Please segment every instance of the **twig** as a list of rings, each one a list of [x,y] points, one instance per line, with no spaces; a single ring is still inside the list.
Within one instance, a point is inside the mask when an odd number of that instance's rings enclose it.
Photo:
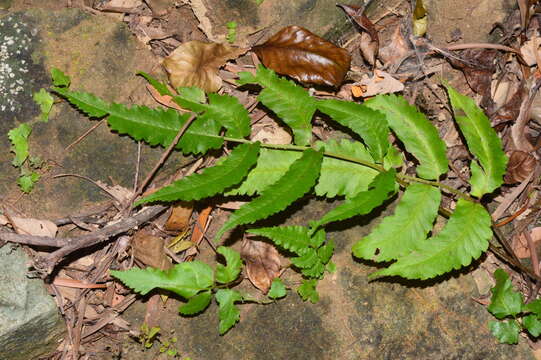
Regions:
[[[89,134],[107,120],[105,119],[103,119],[94,125],[86,131],[74,141],[65,148],[64,151],[68,151],[69,149],[77,144],[85,138]]]
[[[95,231],[91,233],[75,237],[55,239],[56,238],[34,236],[30,238],[16,234],[0,232],[0,239],[10,239],[9,241],[27,244],[33,244],[28,242],[30,240],[34,243],[40,243],[46,246],[52,246],[59,241],[62,243],[62,247],[43,258],[38,259],[35,263],[36,269],[42,272],[46,275],[51,274],[55,266],[67,256],[77,250],[98,244],[109,240],[110,238],[130,230],[148,221],[167,209],[167,206],[160,205],[156,205],[145,208],[133,216],[120,221],[114,224]]]

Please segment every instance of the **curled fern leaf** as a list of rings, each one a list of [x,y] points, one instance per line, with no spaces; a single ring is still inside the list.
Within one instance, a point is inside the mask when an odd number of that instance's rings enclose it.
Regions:
[[[349,128],[360,136],[367,145],[372,156],[376,161],[381,162],[386,153],[389,146],[388,138],[388,126],[384,115],[363,105],[351,102],[331,99],[327,100],[318,101],[317,105],[319,110],[328,115],[340,124]]]
[[[420,163],[416,170],[419,176],[426,179],[438,179],[439,176],[447,172],[448,166],[445,143],[440,139],[437,129],[426,119],[425,115],[417,111],[415,107],[409,105],[403,97],[399,97],[395,95],[380,95],[364,103],[370,108],[381,111],[385,115],[389,125],[398,137],[403,143],[407,151],[414,155]]]
[[[258,97],[259,101],[278,115],[292,130],[294,137],[294,142],[298,145],[309,145],[311,138],[311,120],[316,109],[316,100],[309,95],[307,91],[287,79],[278,77],[272,70],[267,69],[260,65],[255,76],[245,72],[240,73],[238,83],[242,85],[250,83],[256,83],[262,86],[263,88]]]
[[[245,224],[249,224],[283,210],[293,202],[309,191],[314,185],[319,173],[323,156],[322,153],[311,149],[306,149],[303,153],[302,157],[293,163],[285,175],[274,184],[266,189],[261,196],[246,204],[232,214],[228,220],[217,233],[214,240],[218,241],[225,232],[239,225]]]
[[[179,180],[136,202],[135,205],[139,205],[143,203],[159,201],[196,200],[214,195],[231,186],[236,184],[242,180],[248,171],[256,162],[260,146],[260,142],[252,144],[242,144],[238,146],[220,163],[212,167],[206,169],[200,174],[193,174]]]
[[[469,149],[479,162],[472,161],[471,166],[471,171],[472,175],[470,181],[472,186],[471,191],[472,195],[479,197],[492,192],[502,185],[507,163],[507,158],[502,149],[502,144],[500,139],[495,131],[491,126],[488,118],[472,99],[459,93],[447,84],[447,88],[452,106],[455,114],[455,118],[466,141]]]
[[[428,279],[468,265],[475,259],[479,258],[483,252],[487,250],[490,239],[492,235],[490,214],[480,205],[460,198],[453,214],[446,225],[438,235],[418,243],[415,249],[407,255],[400,258],[388,268],[376,272],[370,275],[369,278],[384,276],[396,275],[410,279]]]
[[[313,230],[321,226],[333,222],[347,219],[354,216],[368,214],[375,208],[383,203],[389,196],[389,194],[395,191],[395,170],[391,169],[390,171],[384,172],[375,177],[371,185],[369,190],[359,193],[354,197],[345,201],[344,203],[338,206],[323,216],[323,218],[312,223]]]
[[[353,254],[357,257],[369,260],[382,261],[389,261],[400,257],[406,255],[414,249],[416,243],[425,239],[427,234],[432,228],[433,223],[437,215],[438,209],[441,199],[441,194],[437,188],[423,184],[415,183],[408,186],[398,204],[393,215],[385,217],[374,229],[371,234],[362,239],[355,244],[352,249]]]

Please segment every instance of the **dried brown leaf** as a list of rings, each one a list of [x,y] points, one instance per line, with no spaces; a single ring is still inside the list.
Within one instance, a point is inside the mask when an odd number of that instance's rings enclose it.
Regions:
[[[377,70],[375,70],[372,77],[365,76],[362,80],[354,85],[360,85],[363,92],[361,96],[366,97],[374,96],[380,94],[385,94],[399,92],[404,89],[404,84],[390,75],[389,73]]]
[[[504,179],[507,184],[512,184],[516,183],[521,182],[527,178],[534,170],[537,164],[535,157],[528,153],[521,151],[513,151],[509,156],[509,161],[507,167],[507,172]]]
[[[364,31],[361,35],[361,39],[360,44],[361,52],[366,61],[371,65],[374,66],[379,49],[379,38],[378,33],[374,25],[364,13],[365,7],[360,7],[351,5],[339,4],[337,5],[344,10],[344,11],[352,20],[356,24]]]
[[[513,238],[512,247],[514,252],[518,258],[530,258],[530,250],[528,245],[527,240],[523,233],[520,233],[520,235]],[[530,235],[534,244],[536,247],[541,240],[541,227],[535,227],[530,231]]]
[[[266,242],[244,239],[241,245],[241,256],[245,262],[246,266],[247,275],[252,284],[264,293],[267,293],[274,278],[279,277],[281,268],[280,255],[274,246]]]
[[[10,216],[6,218],[8,218],[13,227],[17,233],[22,234],[37,236],[42,236],[55,237],[58,229],[56,225],[52,222],[48,220],[41,220],[29,218],[23,218],[14,216]]]
[[[165,230],[172,231],[183,231],[188,227],[192,213],[193,209],[193,202],[181,202],[172,207],[172,211],[167,220],[164,226]]]
[[[303,83],[326,85],[336,87],[340,86],[350,66],[351,57],[345,49],[339,47],[299,26],[290,26],[282,29],[263,44],[252,48],[264,65],[278,73],[290,76]]]
[[[400,25],[397,25],[391,37],[391,41],[385,46],[381,48],[379,52],[379,56],[382,61],[387,67],[395,65],[411,51],[409,43],[405,39],[401,31]]]
[[[245,49],[217,43],[206,43],[199,41],[190,41],[183,44],[173,51],[168,57],[164,59],[163,64],[169,75],[170,82],[175,88],[180,87],[195,86],[200,88],[207,92],[215,92],[219,90],[222,85],[222,81],[218,74],[218,70],[222,66],[229,60],[234,59],[247,51]]]
[[[163,239],[152,234],[148,230],[143,229],[136,232],[132,242],[132,247],[135,257],[146,265],[164,270],[170,268],[171,264],[164,250],[164,243]]]

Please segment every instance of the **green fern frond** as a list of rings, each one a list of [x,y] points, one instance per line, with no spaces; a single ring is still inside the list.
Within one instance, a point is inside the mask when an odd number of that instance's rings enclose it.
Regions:
[[[372,156],[376,161],[381,162],[386,153],[389,146],[388,135],[389,131],[385,115],[377,111],[371,109],[363,105],[352,102],[331,99],[317,102],[317,106],[320,111],[328,115],[340,124],[350,129],[361,137],[367,146]]]
[[[258,96],[258,100],[264,105],[270,109],[291,128],[294,136],[294,142],[298,145],[309,145],[311,140],[311,121],[316,109],[316,100],[308,94],[306,90],[296,85],[291,81],[279,77],[271,70],[260,65],[255,76],[246,72],[239,73],[239,78],[238,83],[242,85],[252,83],[256,83],[264,87]]]
[[[446,156],[446,146],[439,136],[437,130],[422,113],[418,112],[414,106],[409,105],[403,97],[399,97],[395,95],[379,95],[364,103],[370,108],[381,111],[386,117],[389,126],[403,143],[407,151],[416,157],[420,164],[416,170],[418,175],[425,179],[437,179],[448,170],[448,162]]]
[[[436,217],[441,199],[441,194],[437,187],[415,183],[407,187],[395,210],[393,215],[385,217],[372,231],[369,235],[354,244],[352,251],[355,257],[381,262],[393,260],[406,255],[414,249],[417,242],[425,240],[427,233],[431,230]]]
[[[263,236],[272,240],[279,247],[292,252],[298,255],[303,255],[311,245],[310,237],[307,228],[302,226],[278,226],[274,227],[269,227],[253,229],[248,229],[247,232],[256,235]]]
[[[302,156],[302,153],[297,151],[287,151],[268,149],[262,148],[256,165],[249,173],[245,180],[236,188],[226,193],[225,195],[253,195],[257,193],[260,194],[268,187],[280,179],[287,171],[292,164]]]
[[[252,144],[243,144],[239,145],[222,161],[213,167],[207,168],[200,174],[193,174],[175,182],[136,202],[135,205],[149,202],[164,201],[168,202],[182,200],[186,201],[195,200],[212,196],[241,181],[245,176],[248,171],[256,162],[260,146],[260,142]]]
[[[400,258],[388,268],[375,272],[368,277],[372,279],[377,277],[397,275],[409,279],[428,279],[468,265],[475,259],[479,258],[483,252],[487,250],[492,233],[490,216],[483,206],[463,199],[459,199],[455,210],[440,233],[433,237],[418,243],[415,249],[409,254]]]
[[[383,172],[376,176],[370,185],[369,190],[359,193],[352,198],[347,200],[342,204],[336,207],[323,216],[320,220],[315,221],[311,224],[313,229],[317,229],[319,227],[332,222],[344,220],[354,216],[368,214],[375,208],[383,203],[388,198],[390,193],[394,193],[395,189],[395,169],[389,170],[391,171]]]
[[[352,162],[325,156],[322,163],[321,174],[315,189],[316,195],[331,198],[338,196],[344,196],[349,199],[362,191],[367,190],[369,185],[378,173],[377,171],[371,168],[358,164]],[[345,140],[337,141],[332,139],[325,142],[317,141],[314,146],[318,151],[324,148],[325,152],[373,163],[373,159],[362,143],[354,141]]]
[[[108,114],[109,110],[109,105],[101,99],[94,95],[89,93],[72,91],[64,87],[56,87],[52,86],[51,90],[65,98],[72,104],[87,115],[92,118],[99,118],[103,117]]]
[[[468,149],[476,158],[480,162],[474,161],[471,162],[471,194],[477,197],[490,193],[501,186],[503,182],[503,177],[506,171],[507,158],[502,149],[502,143],[496,132],[492,127],[488,118],[472,99],[459,93],[450,86],[446,85],[453,110],[455,114],[455,118],[468,145]]]
[[[306,149],[300,159],[294,162],[284,176],[275,183],[267,188],[260,196],[251,202],[244,205],[232,214],[228,220],[217,233],[214,240],[218,241],[225,232],[239,225],[245,224],[249,224],[283,210],[293,202],[308,192],[314,185],[319,175],[323,154],[311,149]]]
[[[173,95],[169,89],[166,84],[152,77],[152,76],[145,72],[141,71],[140,70],[137,74],[142,76],[157,90],[160,95],[165,96],[163,95],[169,96],[173,96]]]

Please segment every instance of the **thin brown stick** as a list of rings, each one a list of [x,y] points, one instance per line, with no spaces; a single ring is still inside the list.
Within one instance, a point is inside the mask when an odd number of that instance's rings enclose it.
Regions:
[[[147,207],[133,216],[120,221],[116,223],[95,231],[91,233],[75,237],[57,239],[49,237],[34,237],[30,240],[37,242],[53,244],[57,241],[63,241],[64,245],[44,258],[40,258],[34,263],[37,270],[41,271],[46,275],[51,274],[56,265],[67,256],[77,250],[98,244],[109,240],[110,238],[130,230],[148,221],[164,211],[168,207],[161,205]],[[0,235],[0,239],[6,238],[10,238],[13,242],[26,243],[27,238],[20,237],[20,235],[2,232]]]
[[[79,143],[81,141],[93,131],[103,123],[107,120],[105,119],[103,119],[94,125],[86,131],[74,141],[65,148],[64,150],[67,151],[72,147]]]

